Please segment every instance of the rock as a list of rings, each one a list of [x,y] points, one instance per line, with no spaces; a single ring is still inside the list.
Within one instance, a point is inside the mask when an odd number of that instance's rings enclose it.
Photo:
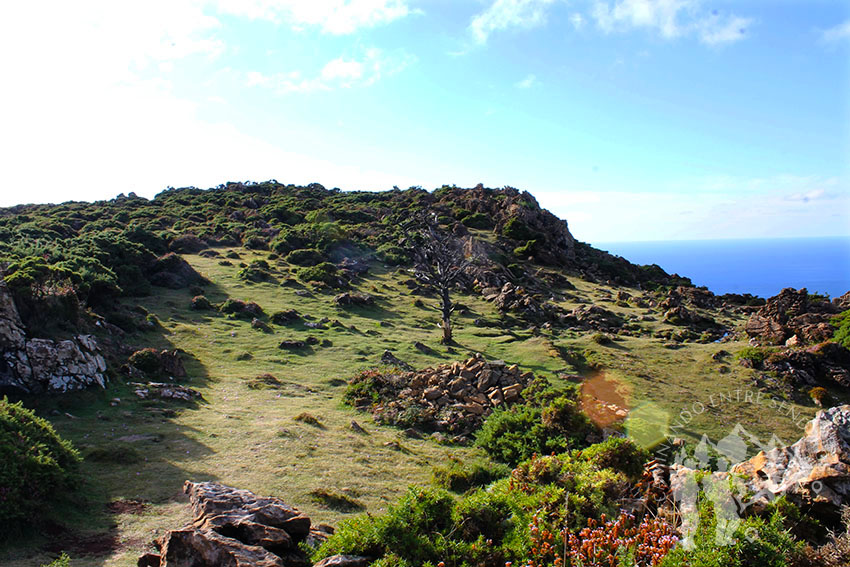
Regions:
[[[370,558],[360,556],[346,555],[334,555],[321,560],[312,567],[367,567],[371,560]]]
[[[295,340],[284,340],[279,343],[278,348],[288,350],[297,350],[306,348],[307,344],[303,341]]]
[[[375,299],[371,296],[366,294],[350,292],[346,292],[336,295],[333,299],[335,304],[340,307],[355,306],[371,306],[375,304]]]
[[[850,422],[850,404],[819,411],[805,427],[805,436],[791,446],[774,448],[766,453],[762,451],[751,459],[733,466],[731,472],[744,475],[747,487],[761,499],[768,500],[776,496],[785,495],[793,502],[812,507],[828,515],[837,515],[842,506],[850,504]]]
[[[20,393],[60,393],[95,386],[105,387],[106,381],[105,373],[107,366],[94,337],[90,335],[78,335],[69,340],[56,341],[40,338],[27,339],[26,332],[12,297],[5,285],[0,280],[0,389]]]
[[[203,399],[203,396],[197,391],[191,388],[184,386],[173,384],[153,382],[143,383],[132,382],[136,396],[142,399],[158,398],[162,399],[188,401]]]
[[[425,354],[433,355],[438,353],[426,345],[416,340],[413,345],[417,350]]]
[[[187,481],[183,489],[189,496],[193,512],[193,522],[184,528],[169,531],[158,540],[160,555],[147,554],[141,557],[138,564],[155,567],[158,558],[160,567],[226,566],[231,567],[293,567],[310,565],[307,556],[297,545],[307,540],[311,533],[311,524],[308,518],[276,498],[261,498],[246,490],[241,490],[210,482],[196,483]]]
[[[810,296],[805,288],[798,290],[791,288],[785,288],[777,295],[768,299],[756,313],[752,314],[745,326],[745,330],[750,337],[767,344],[781,345],[788,339],[796,335],[801,345],[825,341],[831,338],[834,328],[829,324],[831,318],[841,311],[840,302],[831,302],[814,296]]]
[[[235,539],[221,535],[213,531],[202,531],[190,528],[179,530],[171,530],[161,539],[161,567],[187,567],[210,566],[247,567],[285,567],[283,559],[260,546],[247,545]]]
[[[381,358],[381,363],[386,365],[395,366],[400,368],[404,370],[413,370],[412,366],[396,357],[391,351],[385,350]]]
[[[150,553],[146,553],[140,557],[137,562],[137,567],[161,567],[161,556],[158,554]]]

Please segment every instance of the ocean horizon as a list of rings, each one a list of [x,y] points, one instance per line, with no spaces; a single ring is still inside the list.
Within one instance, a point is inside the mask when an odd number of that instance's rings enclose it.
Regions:
[[[850,237],[811,237],[807,238],[779,238],[620,242],[592,242],[593,246],[622,257],[636,264],[657,264],[669,273],[689,277],[696,286],[705,286],[716,294],[733,293],[749,293],[766,298],[775,295],[785,287],[806,288],[809,292],[827,294],[833,298],[850,291]]]

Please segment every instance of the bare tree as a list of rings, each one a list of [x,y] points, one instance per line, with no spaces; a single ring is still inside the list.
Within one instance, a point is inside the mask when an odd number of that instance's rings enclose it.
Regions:
[[[470,263],[465,256],[460,241],[438,226],[436,214],[422,216],[418,224],[413,251],[415,278],[422,284],[434,291],[440,299],[441,325],[443,331],[442,344],[453,344],[451,318],[455,305],[451,299],[451,291],[459,280]]]

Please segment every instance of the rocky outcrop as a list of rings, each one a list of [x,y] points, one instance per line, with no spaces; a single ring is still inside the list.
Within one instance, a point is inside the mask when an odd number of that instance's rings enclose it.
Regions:
[[[785,288],[777,295],[768,299],[764,306],[751,316],[745,326],[745,331],[753,340],[767,344],[782,344],[789,341],[797,345],[809,344],[828,340],[832,335],[833,329],[829,322],[832,316],[840,312],[840,303],[835,303],[810,296],[805,288],[798,290],[791,288]]]
[[[310,562],[299,544],[308,540],[314,529],[309,518],[277,498],[258,497],[251,492],[211,482],[197,483],[186,481],[184,491],[189,497],[193,512],[193,521],[182,529],[171,530],[154,542],[159,554],[145,554],[138,562],[161,567],[197,567],[201,566],[252,567],[308,567]],[[326,537],[325,528],[319,532]]]
[[[850,404],[819,411],[805,427],[805,435],[793,445],[775,448],[767,452],[760,452],[753,458],[732,467],[732,472],[744,476],[747,487],[761,499],[768,500],[784,494],[794,502],[820,509],[827,514],[836,514],[842,506],[850,504]]]
[[[57,341],[39,338],[28,338],[14,302],[6,287],[0,284],[0,390],[8,390],[23,393],[63,392],[81,389],[94,385],[105,386],[106,362],[94,337],[90,335],[77,335],[70,339]]]
[[[392,374],[364,373],[353,380],[369,380],[367,387],[378,392],[380,400],[377,404],[369,397],[352,400],[360,409],[370,410],[376,420],[383,423],[409,425],[412,419],[416,426],[427,431],[444,432],[455,436],[455,440],[461,442],[467,441],[472,432],[477,429],[494,408],[520,401],[523,389],[535,378],[531,372],[521,372],[517,365],[509,365],[502,361],[488,361],[479,355],[465,361],[442,365],[417,371]]]

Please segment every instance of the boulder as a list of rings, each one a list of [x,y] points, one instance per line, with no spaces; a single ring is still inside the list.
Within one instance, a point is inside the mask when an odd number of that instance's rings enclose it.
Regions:
[[[761,499],[766,500],[785,494],[791,501],[818,509],[826,515],[836,515],[842,506],[850,504],[850,404],[819,411],[805,427],[805,435],[792,445],[759,452],[755,457],[732,467],[732,472],[744,476],[747,487]]]
[[[279,499],[259,497],[250,492],[211,482],[194,483],[186,480],[184,491],[189,497],[193,513],[193,521],[183,528],[169,531],[156,542],[160,551],[159,555],[148,553],[140,557],[139,564],[164,567],[299,567],[310,565],[306,555],[299,547],[299,543],[304,542],[311,532],[311,522],[308,518]]]
[[[351,292],[346,292],[336,295],[333,300],[335,304],[340,307],[355,306],[371,306],[376,302],[372,296],[366,294]]]

